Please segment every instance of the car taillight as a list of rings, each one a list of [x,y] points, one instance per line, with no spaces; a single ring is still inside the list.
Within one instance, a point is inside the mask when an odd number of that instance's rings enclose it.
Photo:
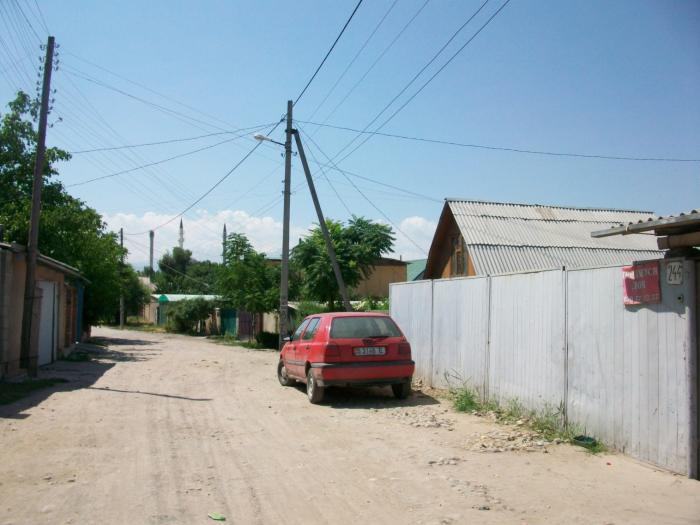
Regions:
[[[337,344],[326,344],[324,351],[325,356],[330,357],[338,357],[340,354],[340,350]]]
[[[407,342],[403,342],[399,344],[398,350],[400,355],[410,355],[411,353],[411,347],[409,343]]]

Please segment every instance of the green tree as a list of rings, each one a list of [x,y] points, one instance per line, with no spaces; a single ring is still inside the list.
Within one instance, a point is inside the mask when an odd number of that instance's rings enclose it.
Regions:
[[[174,294],[183,293],[187,293],[186,273],[193,262],[191,251],[178,247],[174,247],[172,253],[168,251],[164,254],[158,262],[158,271],[155,276],[154,282],[157,293],[169,293]]]
[[[394,240],[392,229],[387,225],[376,223],[361,217],[353,216],[346,227],[340,222],[328,220],[326,222],[336,254],[344,282],[350,288],[357,286],[362,279],[370,276],[377,260],[383,255],[391,252]],[[302,240],[292,251],[292,263],[297,274],[301,276],[302,284],[302,294],[305,298],[328,302],[330,308],[334,309],[339,296],[339,291],[321,230],[318,226],[312,230],[310,235]]]
[[[174,247],[172,252],[166,252],[158,262],[158,270],[152,278],[158,293],[191,294],[214,294],[217,286],[221,265],[210,261],[198,261],[193,258],[190,250]]]
[[[120,247],[115,234],[108,232],[101,216],[82,201],[69,195],[61,183],[53,178],[58,172],[55,168],[56,162],[70,160],[70,154],[57,148],[47,148],[46,161],[43,170],[42,211],[38,246],[41,253],[78,268],[89,281],[85,291],[84,322],[88,325],[112,318],[115,307],[118,303],[120,284],[120,260],[124,252]],[[38,105],[22,92],[8,105],[10,111],[3,115],[0,124],[0,223],[5,226],[6,239],[23,244],[27,243],[32,191],[34,158],[36,147],[37,133],[32,123],[37,117]]]
[[[140,280],[137,272],[130,265],[126,265],[122,268],[121,277],[122,289],[124,294],[125,308],[126,315],[138,315],[143,305],[150,301],[150,290],[144,286]]]
[[[193,294],[212,294],[217,292],[218,284],[222,265],[218,263],[206,260],[207,261],[194,261],[188,268],[186,273],[188,277],[184,283],[188,293]]]
[[[277,276],[279,271],[266,259],[264,254],[255,251],[245,235],[236,233],[228,234],[225,246],[226,264],[222,267],[219,288],[223,299],[229,302],[236,308],[252,313],[262,313],[276,310],[279,291]]]
[[[214,302],[200,298],[196,298],[170,303],[168,310],[166,328],[170,331],[182,333],[196,333],[199,323],[205,321],[214,310]]]

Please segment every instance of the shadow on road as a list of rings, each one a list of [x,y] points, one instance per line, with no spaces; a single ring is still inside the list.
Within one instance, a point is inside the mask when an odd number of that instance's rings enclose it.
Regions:
[[[122,390],[114,388],[104,388],[100,387],[88,386],[87,388],[91,390],[98,390],[108,392],[145,395],[154,396],[177,399],[192,401],[212,401],[212,398],[193,398],[175,395],[156,393],[151,392],[139,391]]]
[[[115,338],[111,337],[95,336],[90,338],[90,342],[96,345],[107,346],[107,345],[116,346],[147,346],[152,345],[157,343],[155,341],[151,341],[140,339]]]
[[[0,418],[17,419],[24,419],[31,415],[25,412],[31,408],[37,406],[53,394],[59,392],[67,392],[88,387],[93,384],[105,373],[114,366],[113,362],[88,361],[83,362],[58,361],[51,365],[39,369],[39,379],[56,378],[65,380],[65,382],[37,390],[19,400],[6,405],[0,406]]]
[[[79,344],[69,360],[60,360],[48,365],[39,368],[38,379],[59,379],[65,381],[60,383],[33,391],[19,400],[0,406],[0,418],[17,419],[23,419],[29,417],[27,410],[38,405],[53,394],[59,392],[67,392],[90,387],[103,375],[118,362],[132,362],[145,361],[159,353],[154,351],[146,352],[140,348],[119,350],[94,344],[85,343]],[[153,343],[146,341],[119,339],[105,338],[99,338],[104,344],[115,345],[124,344],[145,345]]]
[[[333,408],[354,409],[386,409],[400,407],[410,407],[439,404],[438,400],[421,392],[413,392],[407,399],[401,400],[394,397],[391,388],[387,387],[368,387],[364,388],[354,387],[330,387],[326,388],[322,405]],[[297,382],[296,389],[306,396],[306,386]]]

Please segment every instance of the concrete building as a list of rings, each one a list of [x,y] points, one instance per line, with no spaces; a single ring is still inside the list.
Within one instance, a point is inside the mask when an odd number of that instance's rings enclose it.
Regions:
[[[37,359],[40,366],[48,364],[69,352],[71,347],[82,339],[83,328],[82,321],[83,288],[86,281],[77,269],[46,256],[39,255],[37,267],[37,296],[34,313],[35,341],[33,358]],[[0,243],[0,378],[16,376],[22,373],[20,365],[20,351],[26,268],[26,251],[23,245]]]

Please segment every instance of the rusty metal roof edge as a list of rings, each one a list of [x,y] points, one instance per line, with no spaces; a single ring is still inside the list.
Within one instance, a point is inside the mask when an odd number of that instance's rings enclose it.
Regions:
[[[653,215],[654,211],[624,209],[600,207],[586,207],[562,205],[531,203],[506,202],[482,200],[480,199],[472,199],[451,197],[447,197],[444,199],[446,203],[455,202],[464,202],[480,204],[492,204],[510,206],[537,207],[577,210],[586,211],[606,211],[613,212],[636,213],[651,215]]]
[[[39,253],[37,259],[39,263],[82,280],[87,283],[91,282],[81,273],[79,269],[45,255]],[[6,249],[11,251],[14,253],[21,253],[26,254],[26,246],[15,243],[0,243],[0,249]]]
[[[621,225],[607,229],[595,231],[591,233],[591,237],[597,238],[618,235],[625,235],[649,231],[657,229],[658,227],[669,226],[700,222],[700,212],[693,210],[687,213],[682,213],[677,216],[661,217],[657,219],[650,218],[646,221],[642,221],[635,223],[629,223],[626,225]]]

